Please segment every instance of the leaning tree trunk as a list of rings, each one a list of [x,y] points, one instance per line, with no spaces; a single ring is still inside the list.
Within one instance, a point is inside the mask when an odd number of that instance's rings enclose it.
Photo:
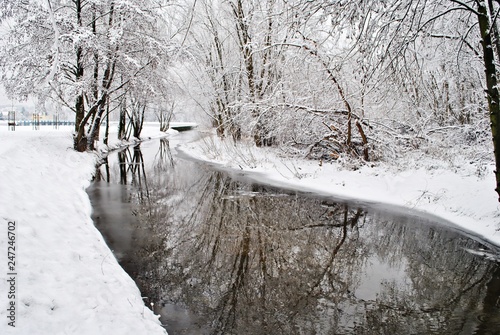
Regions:
[[[498,127],[500,118],[500,101],[499,92],[497,86],[497,77],[491,32],[490,18],[486,6],[484,2],[478,2],[478,20],[482,41],[483,55],[486,78],[486,89],[488,104],[490,118],[490,122],[494,148],[494,154],[496,165],[495,175],[496,179],[496,191],[499,196],[499,202],[500,200],[500,136]]]
[[[96,115],[92,123],[91,127],[87,141],[89,141],[87,145],[89,150],[95,150],[95,141],[99,140],[100,129],[102,117],[105,111],[105,106],[107,99],[107,95],[104,95],[106,96],[100,100],[104,102],[98,107]]]
[[[87,140],[85,135],[85,131],[80,131],[80,128],[85,128],[85,124],[83,121],[85,117],[85,110],[83,94],[81,94],[76,98],[75,108],[76,112],[75,117],[75,126],[74,145],[74,149],[78,151],[78,152],[82,152],[86,151],[87,147]]]
[[[74,145],[74,149],[80,152],[86,151],[87,147],[87,142],[84,129],[86,124],[85,117],[85,110],[84,97],[83,93],[79,93],[76,99],[75,106],[75,126]],[[75,81],[77,82],[82,79],[84,74],[83,59],[83,48],[79,45],[76,50],[76,54]],[[82,13],[83,5],[81,0],[75,0],[76,9],[76,13],[78,25],[80,28],[82,25]]]

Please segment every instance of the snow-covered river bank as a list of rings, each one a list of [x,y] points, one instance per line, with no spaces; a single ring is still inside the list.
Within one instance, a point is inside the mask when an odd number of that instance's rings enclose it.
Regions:
[[[72,141],[69,128],[56,130],[50,128],[37,131],[20,127],[13,133],[2,127],[0,131],[0,208],[3,231],[0,236],[0,268],[2,302],[0,332],[26,334],[160,334],[165,333],[156,316],[145,307],[136,285],[118,264],[90,219],[91,207],[85,188],[90,184],[97,156],[90,153],[78,154],[71,149]],[[389,172],[382,166],[361,168],[357,171],[343,171],[334,165],[314,162],[278,159],[272,151],[256,149],[235,148],[215,140],[183,145],[180,149],[190,155],[232,168],[257,172],[259,180],[275,184],[372,202],[382,202],[406,208],[421,210],[449,221],[495,244],[500,245],[498,204],[494,191],[493,166],[488,166],[481,177],[477,176],[473,167],[451,172],[444,166],[431,170],[417,169],[395,173]],[[8,222],[16,222],[16,276],[15,299],[7,299],[8,286],[7,229]],[[8,303],[15,301],[15,330],[7,324]],[[146,127],[144,136],[158,135],[157,127]]]
[[[365,165],[355,171],[343,169],[337,164],[320,164],[316,161],[281,158],[277,150],[268,148],[262,149],[240,145],[235,146],[231,141],[222,141],[215,137],[208,137],[197,142],[181,145],[178,149],[193,157],[209,162],[225,168],[250,172],[257,179],[268,184],[371,203],[378,207],[383,206],[391,206],[392,210],[403,211],[415,210],[445,224],[454,225],[459,229],[477,236],[500,247],[500,208],[495,190],[494,164],[479,166],[464,161],[459,168],[449,166],[448,162],[440,162],[420,157],[413,157],[419,164],[408,162],[399,164],[407,164],[408,168],[394,168],[383,164]]]
[[[382,204],[370,205],[357,201],[342,201],[336,197],[269,186],[258,174],[216,167],[179,155],[177,143],[188,143],[193,133],[165,140],[152,141],[112,154],[99,169],[95,180],[87,190],[94,208],[93,219],[126,271],[132,276],[171,334],[376,334],[437,333],[442,334],[473,333],[472,329],[496,331],[500,325],[497,308],[489,302],[497,296],[490,288],[497,286],[499,269],[495,261],[480,255],[488,254],[493,258],[499,250],[444,225],[442,221],[427,220],[414,211],[393,211]]]
[[[141,295],[134,282],[120,267],[91,220],[91,205],[85,190],[89,184],[95,169],[96,156],[91,153],[78,154],[71,149],[72,142],[70,128],[55,130],[51,127],[33,132],[30,127],[17,127],[16,132],[9,132],[3,126],[0,130],[0,213],[1,217],[0,248],[0,303],[0,334],[166,334],[157,318],[143,303]],[[15,261],[16,285],[12,299],[8,298],[7,273],[11,273],[8,268],[7,251],[8,244],[7,222],[15,222],[16,228]],[[15,303],[15,328],[8,324],[8,316],[13,315],[7,309],[11,303]]]

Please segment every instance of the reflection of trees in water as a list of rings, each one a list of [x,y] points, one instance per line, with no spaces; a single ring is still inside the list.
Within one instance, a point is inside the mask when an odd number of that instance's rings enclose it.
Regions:
[[[108,183],[110,182],[110,170],[108,161],[108,157],[107,156],[103,158],[102,159],[99,167],[97,167],[93,179],[94,182],[104,181]]]
[[[364,218],[360,210],[351,210],[346,206],[304,199],[291,195],[276,194],[270,197],[263,195],[261,187],[252,186],[242,188],[241,184],[232,181],[219,173],[213,173],[202,177],[193,183],[197,189],[188,189],[188,196],[178,189],[167,188],[163,185],[151,186],[151,203],[157,203],[166,197],[177,201],[166,201],[165,206],[146,211],[158,214],[147,219],[155,222],[156,231],[169,236],[170,241],[167,249],[162,252],[168,255],[158,267],[164,267],[168,281],[163,281],[163,298],[189,306],[191,310],[205,311],[204,317],[207,325],[211,324],[215,333],[229,333],[244,326],[251,334],[267,329],[271,331],[279,329],[295,332],[293,321],[298,316],[309,319],[304,313],[315,315],[318,298],[331,291],[341,291],[350,286],[349,276],[344,276],[336,269],[340,267],[348,268],[359,261],[356,257],[345,257],[337,259],[337,254],[351,254],[358,251],[340,247],[349,239],[357,237],[356,224]],[[173,208],[196,208],[195,212],[185,212],[167,216]],[[157,189],[162,196],[156,197]]]
[[[119,152],[118,151],[118,156],[120,171],[120,182],[124,185],[132,185],[137,192],[138,199],[142,202],[149,198],[149,192],[147,178],[143,156],[139,144],[131,150],[128,148]]]
[[[161,173],[162,172],[169,168],[174,167],[174,161],[171,153],[169,144],[169,140],[165,138],[161,138],[159,142],[159,149],[154,159],[155,164],[154,165],[154,171]]]
[[[118,164],[118,170],[114,173],[119,176],[119,183],[122,185],[131,185],[136,192],[136,195],[140,202],[148,201],[149,197],[149,193],[146,169],[143,156],[139,144],[131,149],[130,146],[117,152]],[[105,181],[109,183],[112,181],[112,170],[111,172],[108,157],[102,158],[102,163],[96,170],[94,181]]]
[[[124,256],[120,260],[125,269],[129,272],[143,292],[147,292],[152,295],[146,298],[146,302],[159,301],[159,296],[154,292],[159,292],[158,287],[165,275],[164,270],[157,266],[166,257],[163,251],[166,237],[165,235],[151,233],[154,222],[159,222],[160,218],[151,220],[158,212],[150,201],[149,177],[146,172],[145,162],[139,145],[132,148],[128,147],[116,153],[118,162],[116,171],[110,171],[110,165],[107,157],[103,159],[103,163],[97,170],[94,180],[111,182],[113,175],[120,179],[115,181],[125,186],[131,186],[132,193],[125,188],[122,189],[127,195],[126,199],[122,197],[123,202],[132,202],[133,214],[139,216],[139,224],[132,222],[123,223],[124,227],[128,224],[134,224],[132,237],[134,244],[135,252]],[[166,162],[172,162],[168,140],[162,140],[159,150],[155,158],[155,166],[162,168],[167,166]],[[152,209],[151,213],[143,210],[144,209]],[[108,241],[113,238],[108,236]]]
[[[345,205],[290,195],[275,194],[266,197],[264,188],[256,186],[243,186],[218,173],[197,180],[195,190],[191,189],[188,196],[179,196],[180,190],[171,190],[171,197],[178,199],[162,209],[170,214],[177,208],[196,208],[195,212],[176,214],[176,218],[164,220],[167,225],[160,228],[173,238],[165,251],[168,255],[161,263],[167,276],[161,287],[163,299],[187,306],[193,311],[203,311],[205,323],[215,333],[344,333],[349,332],[370,334],[412,332],[442,331],[462,328],[455,318],[464,321],[463,310],[474,310],[481,299],[482,288],[489,278],[489,268],[462,249],[457,249],[455,237],[425,229],[415,229],[397,222],[376,222],[364,215],[360,209],[352,209]],[[375,301],[363,301],[355,295],[368,258],[374,255],[389,257],[393,265],[405,261],[407,286],[395,281],[385,283]],[[434,253],[451,244],[441,256]],[[163,185],[158,185],[163,197],[167,196]],[[360,243],[360,239],[377,242]],[[158,215],[160,225],[162,215]]]
[[[482,301],[488,293],[485,288],[492,277],[492,271],[498,268],[497,264],[485,262],[481,259],[473,256],[464,249],[477,244],[455,234],[447,234],[432,227],[422,229],[414,224],[393,221],[384,223],[384,235],[380,236],[376,231],[366,235],[367,240],[378,244],[371,247],[376,253],[393,263],[402,262],[406,263],[405,270],[406,280],[403,284],[392,281],[384,282],[382,291],[366,310],[366,323],[357,325],[354,331],[358,334],[385,334],[400,333],[403,329],[410,333],[452,334],[473,332],[474,328],[480,326],[481,322],[477,317],[481,311]],[[373,237],[373,234],[378,235],[378,239]]]
[[[492,334],[491,328],[491,324],[497,325],[496,330],[500,329],[500,266],[496,266],[493,272],[489,281],[486,286],[486,293],[484,296],[482,308],[482,312],[479,318],[481,321],[475,331],[475,334],[480,335]]]
[[[387,221],[346,205],[294,195],[280,194],[259,186],[238,183],[217,172],[198,172],[173,164],[169,152],[160,146],[153,169],[146,182],[142,158],[127,160],[142,167],[135,170],[136,179],[142,176],[142,188],[146,187],[149,201],[138,201],[140,224],[137,230],[149,230],[138,243],[135,257],[136,279],[144,294],[156,302],[162,301],[183,306],[198,315],[197,321],[210,333],[223,334],[337,334],[456,333],[481,320],[474,317],[489,305],[490,319],[497,320],[498,307],[489,296],[498,293],[494,285],[499,279],[491,274],[497,267],[484,262],[465,251],[463,247],[474,243],[429,227],[423,228],[397,220]],[[357,290],[366,279],[366,269],[374,259],[378,259],[389,267],[402,269],[397,279],[388,279],[379,287],[375,298],[364,300]]]

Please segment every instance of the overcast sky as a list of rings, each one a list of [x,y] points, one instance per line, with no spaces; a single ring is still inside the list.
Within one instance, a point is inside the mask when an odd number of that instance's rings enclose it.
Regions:
[[[30,99],[29,99],[26,101],[18,102],[20,101],[12,100],[8,99],[6,95],[2,85],[0,85],[0,105],[13,105],[11,104],[18,105],[18,104],[25,105],[34,105],[33,101]]]
[[[4,87],[0,85],[0,105],[2,105],[11,104],[13,102],[9,99],[8,99],[3,88]]]

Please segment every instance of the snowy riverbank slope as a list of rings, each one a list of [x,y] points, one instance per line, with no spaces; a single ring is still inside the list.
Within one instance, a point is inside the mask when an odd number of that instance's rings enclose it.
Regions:
[[[17,127],[15,132],[7,131],[7,126],[1,125],[0,134],[0,334],[165,334],[156,316],[144,306],[140,293],[134,282],[119,265],[92,222],[90,201],[85,191],[93,174],[96,155],[89,153],[78,154],[71,149],[72,142],[70,128],[53,129],[49,127],[34,132],[30,127]],[[15,235],[10,234],[15,250],[11,249],[11,265],[8,259],[8,222],[15,222]],[[11,303],[15,303],[15,328],[9,326],[11,311],[7,311]],[[12,286],[6,281],[11,278]]]
[[[88,153],[79,154],[70,149],[72,142],[69,128],[56,130],[49,128],[36,131],[21,126],[14,132],[8,132],[6,126],[1,125],[0,135],[0,334],[160,334],[165,333],[158,320],[143,304],[140,293],[134,283],[118,264],[91,221],[91,206],[85,190],[94,171],[95,155]],[[412,168],[397,172],[381,164],[374,167],[364,167],[357,171],[346,171],[333,164],[319,166],[317,162],[278,158],[277,152],[271,149],[236,147],[211,137],[198,142],[181,145],[180,149],[196,157],[217,163],[230,168],[255,172],[256,179],[274,184],[344,197],[391,204],[423,211],[448,220],[500,246],[500,211],[494,190],[493,165],[484,166],[477,174],[477,166],[465,165],[459,169],[451,170],[444,164],[434,164],[434,169]],[[15,222],[15,237],[14,270],[9,269],[8,250],[8,222]],[[10,302],[15,302],[15,329],[8,325],[9,307]],[[14,298],[9,298],[10,285],[7,280],[15,276]],[[159,135],[155,127],[146,127],[144,136]],[[17,275],[6,275],[13,272]]]
[[[376,204],[379,208],[383,204],[393,205],[399,210],[415,209],[444,223],[455,225],[459,229],[480,237],[500,246],[500,208],[495,190],[494,164],[484,164],[479,166],[458,160],[457,164],[432,160],[422,161],[421,157],[414,157],[419,164],[407,164],[406,168],[395,168],[379,163],[369,166],[364,166],[356,171],[345,170],[335,163],[325,163],[321,165],[316,161],[278,158],[279,153],[276,149],[248,147],[241,145],[235,146],[230,140],[220,141],[216,136],[209,136],[197,142],[181,145],[178,149],[196,158],[218,164],[223,167],[254,172],[255,179],[279,186],[331,195],[346,199],[354,199]]]

